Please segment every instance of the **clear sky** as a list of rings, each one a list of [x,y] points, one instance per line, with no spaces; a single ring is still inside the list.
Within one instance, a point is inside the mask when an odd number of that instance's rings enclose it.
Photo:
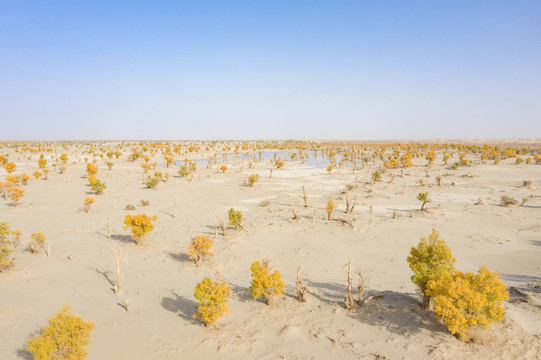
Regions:
[[[522,138],[541,137],[541,1],[348,1],[344,0],[234,1],[58,1],[4,0],[0,2],[0,139],[351,139]]]

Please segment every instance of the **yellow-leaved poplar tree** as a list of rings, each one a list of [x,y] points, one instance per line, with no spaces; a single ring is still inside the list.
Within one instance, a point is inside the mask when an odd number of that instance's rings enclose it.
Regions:
[[[68,305],[64,305],[57,313],[57,314],[49,319],[48,325],[44,327],[40,334],[30,339],[27,344],[27,349],[33,356],[37,360],[82,360],[86,358],[88,351],[88,346],[90,339],[91,333],[95,326],[94,322],[88,322],[73,313]]]
[[[468,338],[470,328],[477,325],[481,325],[487,328],[494,322],[501,322],[505,314],[502,304],[503,300],[507,300],[509,296],[505,285],[499,278],[499,274],[491,271],[485,267],[481,267],[477,274],[459,272],[445,272],[436,280],[429,280],[426,289],[427,295],[434,298],[434,310],[438,320],[445,323],[451,333],[462,339]]]
[[[188,252],[190,259],[194,260],[195,264],[199,264],[203,258],[209,256],[213,256],[210,250],[214,243],[213,239],[207,236],[199,235],[191,240],[188,246]]]
[[[262,265],[260,261],[256,261],[251,264],[252,281],[249,292],[255,300],[262,297],[268,305],[272,305],[275,296],[280,297],[284,291],[285,283],[281,280],[282,274],[276,269],[271,275],[266,262]]]
[[[25,195],[25,191],[23,188],[14,186],[15,187],[11,187],[6,190],[10,193],[10,197],[14,202],[14,204],[12,205],[16,206],[18,205],[21,198]]]
[[[230,289],[227,283],[219,280],[213,281],[208,277],[205,277],[194,289],[194,296],[200,303],[197,313],[193,315],[194,318],[198,318],[206,324],[204,325],[213,324],[221,317],[230,312],[227,302],[227,297],[230,293]]]
[[[145,214],[138,214],[133,216],[127,213],[124,220],[124,230],[130,229],[131,235],[134,240],[138,245],[142,244],[143,239],[154,229],[154,225],[152,222],[158,220],[156,215],[150,217]]]
[[[9,259],[10,254],[14,252],[12,241],[7,237],[11,234],[9,224],[6,222],[0,222],[0,272],[10,268],[13,264],[13,260]]]
[[[427,283],[431,280],[436,280],[445,273],[454,271],[454,264],[456,260],[453,256],[451,250],[447,245],[444,239],[440,239],[440,233],[434,229],[428,238],[422,237],[418,245],[410,249],[410,255],[407,259],[410,268],[413,272],[411,278],[412,282],[418,286],[423,296],[423,307],[428,310],[431,306],[431,297],[426,294]]]

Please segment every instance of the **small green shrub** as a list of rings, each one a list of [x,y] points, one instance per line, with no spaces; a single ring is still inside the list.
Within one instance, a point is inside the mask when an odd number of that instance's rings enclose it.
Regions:
[[[423,193],[419,193],[417,197],[418,200],[422,202],[421,209],[419,210],[423,211],[427,209],[425,207],[428,202],[430,202],[430,200],[428,196],[430,194],[427,192]]]
[[[505,206],[505,207],[509,206],[513,206],[518,204],[518,201],[515,199],[506,195],[502,195],[500,201],[500,206]]]
[[[160,178],[156,176],[146,182],[146,187],[150,189],[152,189],[156,187],[160,182]]]
[[[178,173],[179,176],[184,177],[188,176],[190,172],[189,171],[188,167],[186,165],[182,165],[179,170]]]
[[[259,178],[259,174],[253,174],[249,176],[248,179],[250,187],[253,187],[255,183],[256,182],[257,182]]]
[[[101,195],[106,188],[107,188],[106,184],[98,179],[96,179],[90,183],[90,186],[93,191],[98,195]]]
[[[451,251],[444,239],[440,239],[440,233],[434,229],[428,238],[422,237],[418,245],[410,249],[410,255],[407,259],[410,268],[413,272],[411,278],[412,282],[418,286],[423,295],[423,305],[425,309],[429,309],[431,305],[431,298],[426,293],[427,283],[431,280],[436,280],[444,273],[454,271],[454,264],[456,260],[453,256]]]
[[[229,225],[234,226],[238,230],[243,228],[242,224],[243,216],[242,211],[232,208],[228,211]]]

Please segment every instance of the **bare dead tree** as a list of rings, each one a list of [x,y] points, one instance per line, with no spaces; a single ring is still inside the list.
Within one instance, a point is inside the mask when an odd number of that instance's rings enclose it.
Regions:
[[[111,236],[110,235],[110,217],[108,216],[106,220],[106,231],[107,237],[110,241]]]
[[[302,185],[303,194],[304,206],[305,208],[308,207],[308,198],[306,192],[305,187],[306,186]]]
[[[117,278],[116,283],[113,287],[113,293],[116,294],[121,290],[121,272],[122,258],[119,254],[115,248],[111,247],[112,252],[115,259],[117,268],[116,275]]]
[[[353,298],[352,292],[352,288],[351,267],[351,258],[348,262],[347,267],[347,296],[345,299],[345,305],[346,309],[350,310],[354,308],[355,306],[355,302]]]
[[[222,230],[223,236],[226,236],[226,226],[224,220],[221,219],[215,215],[214,215],[216,218],[220,223],[220,225]]]
[[[299,266],[297,270],[297,279],[296,283],[297,295],[298,300],[303,303],[307,301],[306,296],[306,295],[308,291],[307,285],[301,278],[301,266]]]
[[[297,220],[296,221],[300,220],[300,218],[297,214],[294,208],[292,207],[294,206],[290,206],[291,209],[293,213],[293,220]]]
[[[345,195],[346,205],[346,213],[352,213],[354,209],[357,204],[357,196],[353,196],[355,197],[351,200],[349,196],[349,192],[347,190],[346,193],[346,197]]]

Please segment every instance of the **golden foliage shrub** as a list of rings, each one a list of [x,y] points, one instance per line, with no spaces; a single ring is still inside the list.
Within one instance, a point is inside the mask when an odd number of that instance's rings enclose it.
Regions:
[[[13,175],[8,175],[5,179],[7,184],[16,185],[18,185],[21,179],[17,176]]]
[[[285,283],[281,280],[282,274],[277,270],[271,275],[266,263],[262,265],[260,261],[255,261],[251,266],[252,281],[249,292],[255,300],[262,297],[268,305],[272,305],[275,296],[280,297],[284,291]]]
[[[97,174],[98,170],[95,164],[91,163],[87,163],[86,166],[87,173],[89,176]]]
[[[98,195],[101,195],[106,188],[107,188],[106,184],[98,179],[92,179],[92,181],[90,184],[91,189]]]
[[[132,238],[136,243],[138,245],[142,244],[143,239],[154,229],[154,225],[152,222],[158,220],[156,215],[149,217],[145,214],[138,214],[133,216],[127,213],[124,220],[124,230],[130,230]]]
[[[407,153],[403,155],[401,159],[401,163],[404,168],[410,167],[413,163],[411,154]]]
[[[430,307],[431,298],[425,292],[428,282],[432,280],[436,280],[445,273],[454,271],[454,264],[456,260],[453,256],[451,250],[447,245],[444,239],[440,239],[440,233],[434,229],[428,238],[422,237],[418,245],[410,249],[410,256],[407,257],[408,264],[413,273],[411,277],[412,282],[418,286],[423,295],[423,305],[426,310]]]
[[[20,177],[21,181],[22,186],[23,185],[27,185],[27,183],[30,178],[31,177],[27,175],[27,174],[23,172]]]
[[[88,197],[85,197],[83,205],[84,205],[84,211],[88,213],[92,204],[95,202],[95,198],[90,196],[86,196]]]
[[[42,245],[47,241],[47,237],[41,232],[35,232],[31,234],[31,238],[39,244]]]
[[[93,175],[89,175],[87,181],[88,179],[89,184],[92,185],[92,183],[96,181],[97,179],[96,175],[92,174]]]
[[[253,174],[248,177],[248,180],[250,187],[253,187],[256,181],[257,182],[259,179],[259,174]]]
[[[14,206],[17,206],[21,198],[25,195],[25,191],[23,188],[13,186],[15,187],[11,187],[6,190],[10,193],[10,197],[14,202]]]
[[[437,280],[428,280],[426,294],[434,298],[434,308],[438,321],[443,322],[447,325],[449,331],[461,338],[467,338],[472,326],[481,325],[487,328],[493,323],[502,321],[505,313],[502,302],[510,297],[505,285],[499,278],[499,274],[491,271],[485,267],[481,267],[477,274],[459,272],[461,271],[443,273]]]
[[[188,246],[188,252],[190,259],[195,260],[193,261],[198,265],[203,258],[208,256],[212,256],[211,249],[214,243],[213,239],[207,236],[199,235],[191,240]]]
[[[336,206],[335,202],[332,200],[328,200],[326,209],[328,214],[328,220],[332,220],[332,214]]]
[[[436,153],[433,149],[426,154],[426,158],[425,158],[428,162],[429,165],[433,163],[435,161],[436,157]]]
[[[13,245],[11,241],[9,240],[8,236],[11,234],[9,224],[6,222],[0,222],[0,272],[10,268],[13,264],[13,260],[9,259],[10,254],[14,252]]]
[[[212,281],[210,278],[206,277],[194,288],[194,297],[202,304],[198,306],[198,312],[192,316],[198,318],[206,324],[204,325],[213,324],[221,317],[230,312],[227,302],[227,297],[230,293],[230,288],[226,282],[216,281]]]
[[[16,164],[14,162],[10,162],[6,164],[5,167],[6,172],[10,173],[10,174],[14,172],[16,169]]]
[[[88,351],[88,346],[90,339],[91,333],[95,326],[94,322],[88,322],[74,314],[69,306],[65,305],[58,311],[56,315],[50,318],[47,326],[44,327],[40,334],[29,340],[27,344],[27,349],[33,356],[37,360],[81,360],[86,358]]]
[[[146,187],[150,189],[156,188],[157,186],[160,182],[160,177],[156,176],[154,176],[145,183]]]

